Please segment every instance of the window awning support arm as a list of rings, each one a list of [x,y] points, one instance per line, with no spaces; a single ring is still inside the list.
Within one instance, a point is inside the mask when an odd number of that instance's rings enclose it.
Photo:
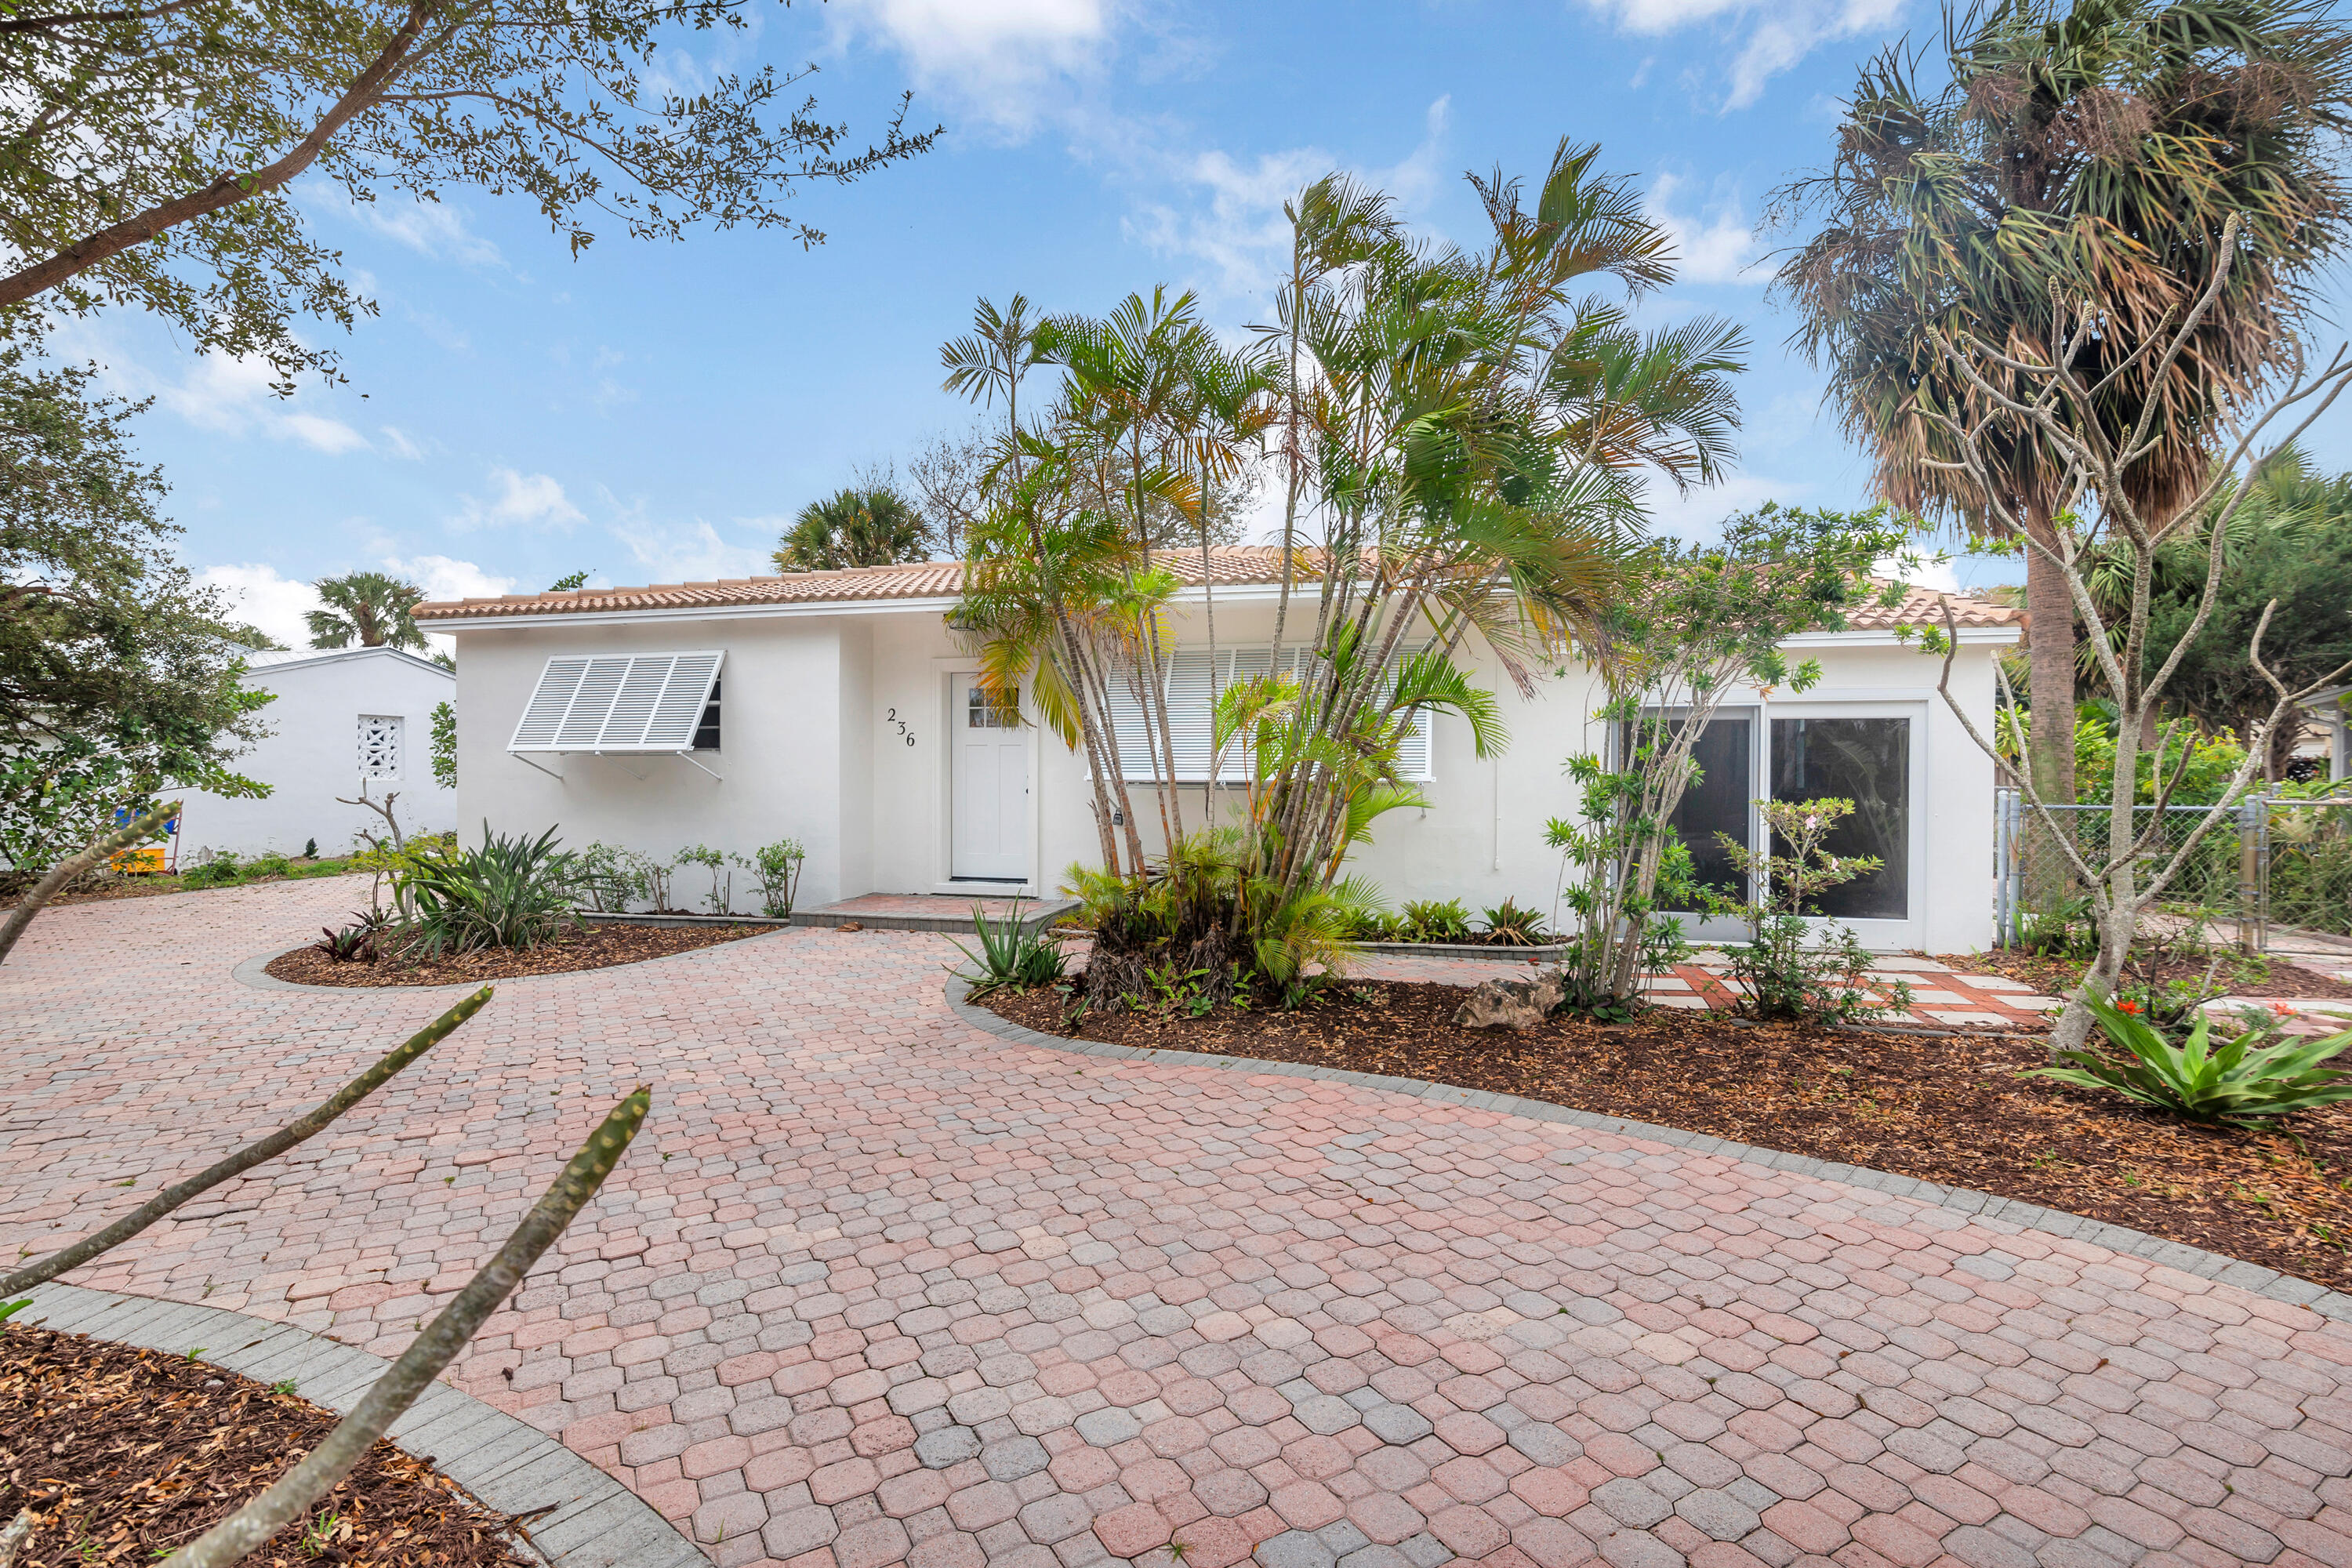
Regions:
[[[509,751],[509,755],[560,783],[566,782],[563,775],[531,761],[528,755]]]
[[[706,766],[696,761],[691,752],[682,751],[674,754],[704,773],[717,782],[723,782],[723,776],[714,773]]]

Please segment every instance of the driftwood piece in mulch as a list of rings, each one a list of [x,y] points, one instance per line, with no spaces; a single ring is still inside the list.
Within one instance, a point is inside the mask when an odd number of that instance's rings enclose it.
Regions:
[[[2123,1225],[2352,1291],[2352,1106],[2295,1115],[2271,1131],[2208,1127],[2135,1106],[2121,1097],[2016,1076],[2048,1060],[2046,1037],[2000,1035],[1949,1038],[1738,1024],[1724,1016],[1654,1008],[1624,1026],[1552,1020],[1524,1031],[1464,1028],[1452,1022],[1468,990],[1433,983],[1360,982],[1352,996],[1294,1012],[1217,1010],[1200,1020],[1164,1013],[1087,1012],[1078,1036],[1113,1043],[1318,1065],[1496,1091],[1987,1192]],[[991,995],[982,1005],[1042,1033],[1063,1034],[1072,998],[1057,990]]]
[[[328,1435],[339,1419],[333,1413],[194,1359],[27,1326],[0,1329],[0,1520],[29,1507],[39,1522],[18,1559],[18,1568],[88,1568],[148,1564],[196,1537],[263,1490]],[[300,1525],[289,1527],[243,1561],[253,1568],[316,1568],[323,1563],[395,1568],[517,1568],[533,1560],[514,1550],[514,1521],[480,1505],[424,1458],[381,1440]]]
[[[2352,999],[2352,984],[2279,959],[2255,960],[2225,952],[2212,978],[2225,994],[2287,999],[2330,1000]],[[2042,994],[2066,996],[2079,984],[2085,963],[2045,958],[2024,951],[2004,949],[1968,955],[1941,955],[1941,960],[1966,973],[1999,974],[2035,986]],[[2159,983],[2203,981],[2213,960],[2210,956],[2168,956],[2158,965],[2155,977]],[[2125,984],[2137,984],[2137,970],[2126,973]]]
[[[313,946],[279,955],[266,966],[266,973],[278,979],[307,984],[365,987],[472,984],[528,975],[566,973],[632,963],[764,934],[774,928],[750,926],[593,926],[584,931],[567,931],[545,944],[528,950],[491,950],[416,961],[391,955],[371,963],[335,961]]]

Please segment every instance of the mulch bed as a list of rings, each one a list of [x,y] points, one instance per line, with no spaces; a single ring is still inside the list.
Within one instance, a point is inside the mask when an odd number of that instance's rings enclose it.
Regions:
[[[2250,959],[2225,953],[2212,978],[2227,994],[2317,1000],[2352,999],[2352,984],[2279,959]],[[2070,995],[2086,966],[2082,962],[2042,957],[2021,950],[1999,949],[1981,953],[1940,957],[1963,973],[1996,973],[2031,984],[2046,995]],[[2169,956],[2156,965],[2155,978],[2161,984],[2176,981],[2195,984],[2203,981],[2213,960],[2208,957]],[[2124,984],[2135,984],[2138,972],[2127,969]]]
[[[1623,1026],[1557,1020],[1523,1032],[1460,1028],[1451,1021],[1467,989],[1429,983],[1358,982],[1352,996],[1291,1013],[1220,1009],[1202,1018],[1137,1013],[1087,1013],[1078,1037],[1119,1044],[1318,1065],[1505,1093],[1982,1191],[2116,1223],[2352,1291],[2352,1106],[2296,1115],[2271,1132],[2209,1128],[2134,1107],[2122,1098],[2015,1076],[2047,1061],[2046,1041],[2035,1037],[1931,1037],[1740,1024],[1724,1016],[1654,1008]],[[983,1005],[1040,1032],[1061,1035],[1071,998],[1057,990],[989,997]]]
[[[264,968],[271,977],[305,984],[361,987],[408,986],[476,983],[530,975],[567,973],[637,963],[760,935],[774,928],[753,926],[709,926],[677,927],[600,925],[565,934],[530,951],[490,950],[412,963],[391,957],[374,963],[336,962],[314,946],[280,954]]]
[[[0,1334],[0,1523],[29,1507],[39,1521],[17,1559],[18,1568],[86,1568],[97,1564],[148,1564],[201,1534],[266,1489],[324,1438],[339,1419],[330,1411],[194,1359],[37,1328],[10,1326]],[[512,1568],[529,1562],[509,1544],[515,1522],[483,1507],[424,1459],[378,1440],[348,1478],[299,1521],[240,1561],[256,1568],[311,1568],[317,1564]]]

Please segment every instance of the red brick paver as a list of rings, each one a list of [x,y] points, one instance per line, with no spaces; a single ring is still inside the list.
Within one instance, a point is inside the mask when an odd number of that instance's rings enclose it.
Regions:
[[[2352,1562],[2352,1333],[2313,1314],[2130,1258],[1727,1160],[1338,1083],[1015,1047],[966,1027],[942,1004],[938,937],[794,930],[630,968],[509,983],[493,1006],[336,1129],[75,1277],[81,1283],[230,1307],[391,1352],[467,1277],[616,1093],[651,1081],[655,1119],[598,1201],[453,1372],[457,1384],[562,1437],[680,1521],[719,1563],[1033,1565],[1222,1563],[1430,1565],[1454,1553],[1507,1564]],[[298,883],[60,910],[44,917],[1,977],[1,1245],[43,1249],[316,1099],[447,995],[251,990],[228,971],[343,912],[353,884]]]

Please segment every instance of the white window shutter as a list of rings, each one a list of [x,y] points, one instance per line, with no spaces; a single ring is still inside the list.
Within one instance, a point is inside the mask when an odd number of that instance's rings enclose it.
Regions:
[[[696,730],[719,671],[723,655],[714,652],[678,654],[643,735],[643,746],[649,750],[686,751],[691,748]]]
[[[688,751],[724,660],[721,651],[705,651],[625,656],[567,656],[550,658],[509,744],[509,752],[610,753]]]
[[[556,743],[562,749],[584,752],[597,751],[609,715],[633,660],[625,656],[589,658],[570,708],[557,731]]]
[[[1198,782],[1207,778],[1212,736],[1211,712],[1212,665],[1206,649],[1179,649],[1168,662],[1168,721],[1177,782]],[[1227,650],[1219,650],[1220,662],[1230,659]]]
[[[640,657],[633,659],[604,726],[599,743],[616,747],[635,747],[643,743],[646,731],[676,662],[675,656]]]
[[[549,660],[519,722],[509,747],[512,751],[547,749],[554,744],[559,727],[589,662],[585,658],[557,658]]]

